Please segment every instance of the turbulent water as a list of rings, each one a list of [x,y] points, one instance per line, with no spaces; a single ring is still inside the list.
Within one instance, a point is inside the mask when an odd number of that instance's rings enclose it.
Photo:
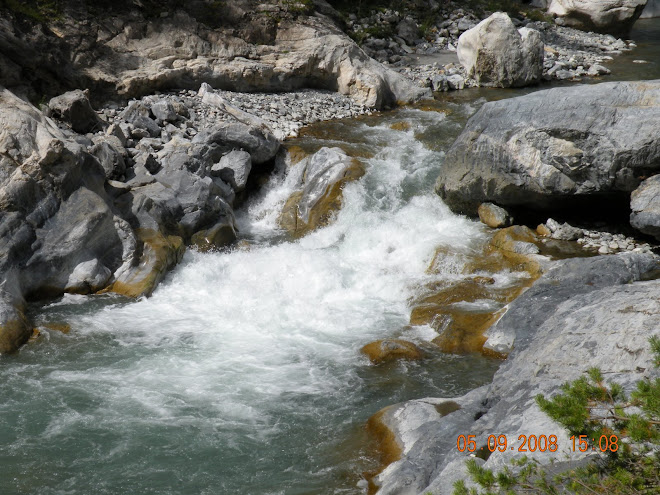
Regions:
[[[283,494],[362,493],[362,472],[376,467],[363,426],[367,418],[384,406],[406,399],[428,396],[456,396],[488,381],[499,363],[476,355],[454,356],[437,353],[424,361],[372,366],[358,349],[375,338],[396,337],[422,342],[436,336],[430,327],[409,328],[410,300],[427,281],[460,277],[464,256],[479,249],[486,237],[480,224],[451,214],[432,190],[445,150],[478,105],[472,91],[449,102],[435,105],[444,112],[409,109],[361,120],[321,124],[295,143],[309,150],[338,145],[363,158],[368,173],[345,188],[343,206],[331,225],[297,241],[289,242],[277,227],[277,215],[293,187],[285,174],[275,174],[264,190],[238,213],[243,247],[227,252],[204,254],[188,252],[183,261],[150,298],[134,302],[111,296],[67,296],[35,311],[37,322],[69,322],[71,333],[44,330],[41,339],[0,360],[0,494]],[[426,271],[437,247],[451,248],[437,276]],[[412,125],[395,130],[389,125],[404,120]]]

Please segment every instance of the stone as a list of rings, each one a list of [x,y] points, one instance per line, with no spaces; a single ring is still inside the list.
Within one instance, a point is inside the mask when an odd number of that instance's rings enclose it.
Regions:
[[[138,229],[136,232],[138,239],[142,246],[142,256],[133,263],[122,268],[122,270],[115,274],[116,280],[104,291],[112,292],[132,298],[136,298],[150,295],[169,270],[175,266],[182,258],[185,250],[185,246],[181,238],[177,236],[166,236],[156,231],[148,229]]]
[[[408,17],[407,17],[402,20],[398,23],[396,30],[398,36],[404,40],[405,40],[408,45],[412,45],[416,40],[420,38],[420,32],[419,28],[414,20]]]
[[[167,121],[170,122],[174,122],[178,117],[177,113],[171,102],[165,99],[162,99],[157,101],[152,104],[150,109],[152,114],[155,116],[158,121],[163,122]]]
[[[385,339],[372,342],[362,347],[361,352],[369,357],[370,361],[374,364],[377,364],[398,359],[406,359],[417,360],[423,358],[424,352],[418,346],[411,342],[400,339]]]
[[[579,228],[574,227],[566,223],[561,224],[553,219],[551,218],[546,221],[546,226],[551,233],[550,235],[553,239],[569,241],[575,241],[584,235],[584,230]]]
[[[460,36],[457,52],[459,60],[466,70],[468,77],[475,79],[480,86],[510,87],[521,87],[539,82],[542,76],[544,55],[544,46],[539,32],[528,28],[517,30],[506,13],[497,12]]]
[[[570,259],[560,262],[550,270],[529,289],[520,296],[501,319],[486,332],[487,341],[484,347],[500,354],[509,354],[514,348],[525,345],[532,338],[533,333],[560,303],[572,297],[605,287],[629,284],[633,282],[646,279],[657,273],[660,268],[659,258],[649,254],[625,253],[618,256]]]
[[[201,132],[194,137],[193,143],[202,143],[206,144],[215,143],[229,150],[238,148],[248,152],[251,157],[253,165],[259,165],[268,162],[274,158],[280,146],[280,141],[267,129],[240,123],[219,125],[208,131]]]
[[[88,98],[88,93],[81,90],[73,90],[51,99],[48,104],[52,116],[70,124],[72,129],[76,132],[83,134],[99,130],[103,128],[105,124],[98,116],[92,108]]]
[[[489,435],[506,435],[510,444],[517,441],[520,435],[557,435],[558,452],[526,452],[528,457],[554,469],[572,468],[588,454],[570,452],[570,434],[541,411],[535,401],[537,393],[548,397],[560,392],[563,384],[581,377],[591,367],[599,367],[608,381],[619,383],[628,394],[639,379],[658,377],[658,371],[653,366],[648,337],[660,335],[660,302],[657,297],[660,280],[637,281],[641,275],[653,275],[647,270],[657,270],[658,258],[651,255],[621,254],[616,256],[568,260],[549,272],[535,284],[542,285],[532,297],[527,296],[535,286],[514,301],[496,327],[511,321],[510,313],[526,314],[529,319],[519,326],[527,328],[527,337],[517,341],[514,350],[496,373],[491,384],[479,388],[457,398],[430,398],[408,401],[388,407],[378,414],[379,438],[388,438],[388,443],[397,447],[396,455],[389,458],[391,464],[371,481],[380,495],[417,495],[429,492],[440,495],[451,495],[454,487],[447,481],[464,478],[466,454],[455,449],[458,435],[473,435],[478,450],[486,448]],[[500,471],[522,455],[517,449],[492,452],[486,461],[476,458],[484,468]],[[445,407],[449,401],[459,406],[447,407],[448,414],[433,413],[433,406]]]
[[[209,229],[197,231],[191,238],[191,243],[199,250],[203,252],[228,246],[236,240],[236,228],[234,224],[233,217],[229,217],[219,222]]]
[[[300,189],[293,193],[285,205],[280,216],[280,225],[294,237],[299,237],[329,222],[333,213],[339,209],[341,204],[342,190],[346,183],[360,178],[365,173],[363,165],[357,160],[349,156],[339,148],[324,148],[294,165],[298,171],[300,179],[299,184]]]
[[[477,213],[482,223],[492,228],[499,228],[511,226],[513,222],[513,217],[504,209],[492,203],[482,203],[479,207]]]
[[[126,170],[125,153],[123,147],[118,148],[115,144],[108,140],[104,140],[95,144],[89,151],[99,162],[104,170],[106,178],[113,180],[122,178]]]
[[[222,157],[220,161],[212,166],[210,174],[218,177],[230,185],[236,192],[240,192],[244,190],[252,167],[250,154],[244,151],[235,150]]]
[[[436,184],[436,190],[453,211],[474,215],[482,202],[493,202],[504,207],[516,206],[551,212],[560,205],[563,209],[577,207],[598,209],[615,201],[623,202],[642,180],[660,169],[660,149],[657,130],[660,126],[660,81],[620,82],[556,88],[502,101],[486,103],[468,122],[465,128],[447,152],[442,170]]]
[[[647,0],[552,0],[548,8],[548,13],[561,19],[564,25],[579,29],[617,35],[625,35],[629,33],[635,21],[639,18],[647,4]]]
[[[660,239],[660,175],[656,175],[643,181],[636,190],[632,192],[630,205],[631,209],[630,222],[633,227],[643,233],[648,234]]]
[[[79,264],[75,267],[68,280],[64,289],[65,292],[81,294],[86,294],[95,292],[105,287],[112,276],[112,272],[97,259],[87,261]]]

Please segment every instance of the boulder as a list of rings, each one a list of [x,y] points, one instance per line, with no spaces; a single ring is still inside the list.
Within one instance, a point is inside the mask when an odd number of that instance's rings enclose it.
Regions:
[[[447,152],[443,168],[436,184],[436,191],[454,211],[475,215],[481,203],[490,201],[505,207],[523,206],[548,212],[577,205],[596,208],[616,200],[624,201],[642,180],[660,170],[660,142],[657,130],[660,126],[660,81],[620,82],[556,88],[502,101],[488,102],[469,120],[465,128]]]
[[[526,28],[516,29],[508,14],[497,12],[462,34],[459,38],[457,52],[459,60],[466,69],[469,77],[474,78],[480,86],[511,87],[521,87],[539,82],[542,76],[544,55],[544,45],[538,31]]]
[[[478,215],[482,223],[492,228],[496,228],[507,227],[511,225],[513,221],[513,219],[509,213],[504,209],[492,203],[482,203],[478,209]]]
[[[540,287],[532,297],[526,297],[534,287],[510,304],[508,312],[496,326],[502,325],[511,312],[528,315],[528,320],[518,326],[527,328],[527,336],[516,341],[516,348],[496,373],[491,384],[454,399],[432,398],[410,401],[385,408],[379,416],[391,443],[398,447],[399,458],[373,479],[378,495],[417,495],[430,492],[439,495],[451,495],[454,487],[447,480],[466,479],[465,464],[470,455],[457,451],[456,444],[459,435],[474,435],[478,452],[486,450],[489,435],[506,435],[510,446],[520,446],[520,435],[557,435],[558,452],[539,451],[524,453],[530,458],[558,470],[572,467],[589,455],[571,451],[569,433],[552,420],[539,409],[534,398],[538,394],[551,396],[559,392],[564,383],[581,377],[590,367],[600,367],[608,381],[619,382],[628,393],[639,379],[659,376],[653,366],[648,337],[660,334],[660,302],[657,297],[660,286],[659,280],[631,282],[658,264],[658,258],[651,255],[624,254],[608,257],[570,260],[539,280]],[[485,468],[499,471],[524,454],[516,448],[493,452],[486,460],[475,458]],[[438,407],[448,407],[448,415],[432,411]],[[560,288],[553,291],[553,284],[559,284]]]
[[[643,181],[637,189],[632,193],[630,206],[631,208],[630,222],[633,227],[641,232],[648,234],[660,239],[660,175],[657,175]]]
[[[415,360],[420,359],[424,356],[424,352],[414,343],[400,339],[386,339],[369,343],[362,348],[361,352],[368,356],[370,360],[373,364],[377,364],[398,359],[408,359]]]
[[[557,17],[563,25],[587,31],[592,31],[617,35],[625,35],[629,33],[635,21],[639,18],[647,4],[647,0],[552,0],[548,8],[548,13]]]
[[[235,192],[240,192],[245,189],[249,175],[252,166],[250,154],[244,151],[234,150],[221,158],[220,162],[212,166],[211,170],[211,174],[218,177],[231,186]]]
[[[357,179],[365,173],[362,163],[349,156],[339,148],[322,148],[317,152],[294,165],[300,178],[298,185],[299,189],[290,196],[283,209],[280,218],[280,225],[292,235],[296,237],[301,236],[329,222],[333,213],[338,210],[341,204],[342,189],[345,183]]]
[[[88,98],[88,92],[80,90],[73,90],[51,99],[48,104],[52,116],[69,124],[74,131],[83,134],[101,129],[106,125],[98,116],[92,108]]]

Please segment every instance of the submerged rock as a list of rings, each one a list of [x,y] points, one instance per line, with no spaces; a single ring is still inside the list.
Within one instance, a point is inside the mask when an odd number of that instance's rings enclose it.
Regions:
[[[398,359],[408,359],[415,360],[420,359],[424,356],[424,352],[414,343],[400,339],[386,339],[376,341],[368,344],[361,348],[361,352],[368,356],[372,363],[377,364]]]
[[[659,265],[658,258],[651,255],[624,254],[616,256],[569,260],[561,263],[510,305],[507,313],[495,327],[500,327],[522,316],[526,321],[518,321],[517,326],[526,329],[527,334],[516,341],[515,349],[495,375],[492,384],[475,390],[462,397],[451,399],[461,408],[442,417],[431,410],[428,404],[443,403],[448,399],[424,399],[391,406],[380,415],[381,435],[389,435],[390,443],[399,446],[399,458],[372,480],[380,495],[417,495],[429,492],[440,495],[452,495],[454,486],[448,481],[466,478],[465,462],[470,454],[457,451],[456,444],[459,435],[474,435],[477,449],[486,448],[489,435],[507,435],[509,445],[520,445],[520,435],[556,435],[559,449],[555,453],[537,451],[524,453],[544,465],[553,462],[554,468],[571,467],[586,455],[571,451],[569,433],[554,422],[538,408],[534,398],[538,393],[549,397],[559,392],[564,383],[582,376],[590,367],[599,367],[608,380],[620,383],[628,393],[638,379],[655,376],[648,338],[660,334],[660,302],[657,297],[660,286],[659,280],[629,282],[652,275]],[[522,453],[507,448],[504,452],[495,451],[484,461],[477,458],[478,463],[488,469],[501,470]]]
[[[538,31],[526,28],[516,29],[508,14],[497,12],[462,34],[459,39],[457,52],[459,60],[466,69],[468,77],[475,79],[479,86],[509,87],[520,87],[540,82],[543,69],[544,46]]]
[[[580,203],[584,207],[597,207],[603,203],[625,197],[646,177],[660,170],[660,148],[657,130],[660,125],[660,81],[603,83],[596,85],[556,88],[506,100],[486,103],[469,121],[464,130],[447,153],[442,171],[435,188],[452,210],[475,215],[481,202],[492,201],[505,207],[521,206],[550,211]]]

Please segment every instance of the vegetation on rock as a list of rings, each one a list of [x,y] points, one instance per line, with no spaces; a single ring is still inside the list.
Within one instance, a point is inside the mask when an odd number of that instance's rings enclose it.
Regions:
[[[539,407],[554,420],[575,436],[578,451],[587,449],[586,439],[607,439],[607,450],[594,462],[578,468],[552,475],[538,463],[525,457],[513,462],[514,469],[506,468],[498,473],[482,467],[473,459],[466,462],[471,479],[481,488],[468,488],[463,479],[454,483],[454,495],[486,495],[524,493],[551,495],[566,493],[582,494],[605,493],[617,495],[656,494],[660,492],[660,377],[640,380],[629,397],[618,383],[606,384],[600,369],[592,368],[582,377],[562,387],[562,393],[548,399],[539,394],[536,398]],[[660,368],[660,337],[651,337],[650,342],[655,358],[655,366]]]

